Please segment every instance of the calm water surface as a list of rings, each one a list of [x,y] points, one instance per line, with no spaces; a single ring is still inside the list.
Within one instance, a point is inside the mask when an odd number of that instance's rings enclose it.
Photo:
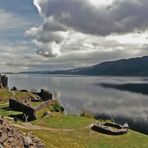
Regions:
[[[101,83],[117,84],[132,83],[140,83],[144,82],[144,83],[148,82],[148,80],[146,79],[134,77],[72,77],[62,76],[40,75],[25,75],[22,74],[18,75],[9,75],[9,84],[10,88],[14,86],[15,86],[20,89],[27,89],[29,90],[33,88],[40,90],[40,88],[44,88],[49,90],[53,92],[53,91],[57,91],[59,93],[61,101],[65,107],[68,112],[78,113],[84,109],[89,110],[95,113],[111,113],[115,114],[118,113],[126,115],[130,115],[141,116],[145,117],[148,113],[148,96],[137,93],[133,93],[126,91],[120,91],[115,89],[107,88],[102,87],[97,84]]]
[[[134,77],[80,77],[62,76],[40,75],[35,75],[19,74],[17,75],[9,75],[9,86],[11,87],[15,86],[20,89],[27,89],[29,90],[33,88],[40,90],[40,88],[44,88],[52,91],[52,92],[56,90],[60,95],[61,101],[65,108],[68,113],[79,113],[84,110],[88,110],[96,114],[105,114],[110,115],[113,117],[119,116],[122,117],[130,117],[133,121],[139,119],[147,123],[148,119],[148,96],[139,93],[135,93],[127,91],[123,91],[115,89],[102,87],[98,84],[105,83],[114,84],[137,83],[148,83],[148,78]]]

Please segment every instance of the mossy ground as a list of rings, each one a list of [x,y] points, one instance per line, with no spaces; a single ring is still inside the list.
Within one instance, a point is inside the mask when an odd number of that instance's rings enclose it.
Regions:
[[[31,97],[37,97],[35,95],[29,92],[23,92],[17,91],[13,92],[6,89],[0,89],[0,104],[3,104],[8,102],[10,98],[17,98],[15,99],[20,100]]]
[[[14,94],[10,91],[6,89],[0,89],[0,103],[4,103],[8,101],[13,95]]]
[[[93,122],[96,122],[97,120],[91,118],[87,118],[76,115],[64,115],[60,113],[52,113],[52,116],[48,117],[41,118],[32,122],[32,124],[37,125],[48,127],[57,128],[75,129],[82,128],[86,127]]]
[[[94,132],[89,129],[80,129],[82,130],[78,130],[70,132],[63,132],[65,131],[59,132],[55,132],[37,131],[32,131],[34,135],[35,135],[42,139],[45,144],[46,144],[47,148],[71,148],[69,147],[74,148],[147,148],[148,144],[148,140],[147,136],[141,135],[138,133],[130,131],[129,133],[123,136],[113,137],[115,136],[109,136]]]

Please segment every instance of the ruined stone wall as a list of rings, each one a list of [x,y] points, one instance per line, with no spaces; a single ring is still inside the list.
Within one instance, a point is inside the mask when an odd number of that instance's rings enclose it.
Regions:
[[[53,94],[46,90],[42,89],[41,88],[41,92],[37,94],[41,97],[41,99],[44,101],[46,101],[50,99],[51,101],[53,98]]]
[[[5,75],[0,75],[0,83],[1,87],[6,88],[8,88],[8,77]]]
[[[48,100],[46,101],[35,108],[35,111],[37,111],[42,109],[48,106],[49,105],[51,105],[55,103],[57,101],[53,100]]]
[[[9,107],[13,110],[22,112],[27,115],[28,115],[30,121],[31,120],[35,120],[36,118],[36,114],[34,113],[36,113],[35,109],[31,107],[21,103],[14,99],[10,99],[9,102]]]

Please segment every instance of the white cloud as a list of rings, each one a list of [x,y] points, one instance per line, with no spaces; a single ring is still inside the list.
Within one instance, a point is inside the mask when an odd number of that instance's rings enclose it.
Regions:
[[[91,4],[92,3],[94,6],[98,7],[107,6],[112,4],[114,0],[101,0],[103,1],[97,0],[89,0]]]
[[[140,45],[147,44],[148,42],[148,32],[139,33],[141,32],[137,33],[130,33],[126,34],[122,35],[124,34],[120,35],[116,35],[118,34],[109,36],[108,35],[108,39],[117,41],[118,43],[125,44],[131,44],[136,45],[134,44]]]
[[[26,42],[18,42],[20,43],[13,42],[15,43],[10,42],[4,43],[0,42],[0,67],[1,71],[22,71],[28,67],[32,66],[34,63],[38,63],[35,61],[40,61],[40,56],[36,55],[34,55],[34,53],[27,49],[31,49],[32,47]],[[2,67],[4,68],[1,68]]]

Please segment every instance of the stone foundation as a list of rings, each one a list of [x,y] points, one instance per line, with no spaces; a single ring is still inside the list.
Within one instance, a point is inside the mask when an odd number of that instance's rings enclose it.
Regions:
[[[128,128],[118,124],[112,123],[106,122],[108,123],[97,123],[92,125],[91,129],[93,129],[95,131],[106,134],[111,135],[120,135],[124,134],[128,132]]]

